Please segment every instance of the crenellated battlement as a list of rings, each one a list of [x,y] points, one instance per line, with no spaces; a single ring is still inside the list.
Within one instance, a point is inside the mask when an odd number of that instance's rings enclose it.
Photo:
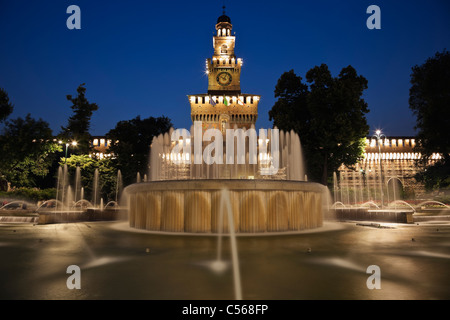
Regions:
[[[247,94],[231,96],[212,96],[205,94],[188,96],[191,106],[191,121],[202,121],[208,127],[220,128],[219,124],[224,121],[228,124],[223,128],[231,128],[236,125],[239,128],[245,127],[250,128],[252,124],[255,124],[258,116],[258,104],[260,100],[260,96],[251,95]]]
[[[260,100],[260,96],[247,94],[235,95],[218,95],[201,94],[197,95],[188,95],[191,106],[196,105],[202,106],[205,105],[216,107],[222,105],[229,107],[244,107],[257,106]]]
[[[206,67],[207,75],[215,69],[220,68],[234,68],[233,72],[240,72],[241,69],[243,65],[243,60],[240,58],[238,58],[226,56],[227,57],[218,57],[208,58],[206,61]]]

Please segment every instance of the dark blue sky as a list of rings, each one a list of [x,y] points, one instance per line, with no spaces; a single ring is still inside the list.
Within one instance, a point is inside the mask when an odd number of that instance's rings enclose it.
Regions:
[[[100,106],[92,119],[92,135],[103,135],[115,126],[118,121],[131,119],[139,115],[143,117],[164,115],[171,118],[175,128],[189,128],[191,124],[187,94],[203,93],[207,91],[207,79],[204,73],[205,59],[213,55],[212,38],[216,21],[222,12],[223,1],[168,1],[158,0],[136,1],[90,1],[74,0],[42,1],[0,0],[0,86],[6,90],[15,106],[13,117],[30,115],[47,120],[56,135],[72,113],[66,94],[76,94],[77,86],[86,82],[87,98]],[[257,127],[270,128],[268,113],[275,101],[273,92],[277,81],[283,72],[293,69],[301,77],[314,66],[326,63],[335,77],[343,67],[351,65],[370,82],[364,97],[371,108],[367,118],[372,131],[379,127],[388,135],[413,135],[415,121],[408,106],[411,68],[444,49],[450,49],[450,1],[444,0],[391,1],[371,0],[286,1],[226,0],[227,13],[231,18],[236,36],[236,54],[244,60],[241,82],[242,92],[261,95]],[[381,8],[382,30],[368,30],[366,9],[373,3]],[[81,8],[81,30],[68,30],[66,8],[74,3]]]

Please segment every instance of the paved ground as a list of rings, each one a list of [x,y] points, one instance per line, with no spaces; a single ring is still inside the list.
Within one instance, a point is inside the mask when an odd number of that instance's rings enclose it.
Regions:
[[[152,234],[131,229],[124,222],[88,222],[79,223],[44,225],[22,224],[0,224],[0,272],[1,278],[0,299],[34,300],[39,299],[98,299],[203,300],[236,299],[229,237],[223,239],[222,260],[226,262],[226,269],[219,272],[210,267],[217,258],[218,236],[189,236]],[[359,222],[327,222],[324,227],[313,232],[285,235],[257,236],[241,236],[237,238],[238,258],[241,290],[243,299],[272,300],[346,299],[350,300],[419,299],[450,299],[450,221],[433,221],[410,225],[395,225],[381,224],[381,229]],[[68,290],[66,283],[69,276],[66,272],[69,265],[79,265],[81,289]],[[366,271],[371,264],[379,266],[381,273],[381,289],[368,289],[366,282],[370,275]]]

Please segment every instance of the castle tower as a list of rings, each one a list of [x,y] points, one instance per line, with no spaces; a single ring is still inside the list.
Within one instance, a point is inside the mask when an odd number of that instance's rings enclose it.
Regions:
[[[224,133],[227,128],[249,128],[256,123],[258,112],[257,112],[260,95],[241,94],[240,76],[243,63],[242,59],[236,57],[235,52],[235,37],[232,33],[232,28],[231,19],[226,15],[224,10],[223,15],[218,18],[217,23],[215,27],[216,31],[213,41],[214,52],[212,58],[206,59],[206,73],[208,76],[208,93],[204,94],[188,95],[191,107],[191,117],[192,121],[202,121],[204,130],[211,128],[219,129]]]

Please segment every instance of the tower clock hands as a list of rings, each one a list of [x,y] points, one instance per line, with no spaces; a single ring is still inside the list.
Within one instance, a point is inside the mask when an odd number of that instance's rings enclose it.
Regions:
[[[218,83],[224,86],[230,84],[232,80],[231,75],[225,72],[218,74],[216,79]]]

